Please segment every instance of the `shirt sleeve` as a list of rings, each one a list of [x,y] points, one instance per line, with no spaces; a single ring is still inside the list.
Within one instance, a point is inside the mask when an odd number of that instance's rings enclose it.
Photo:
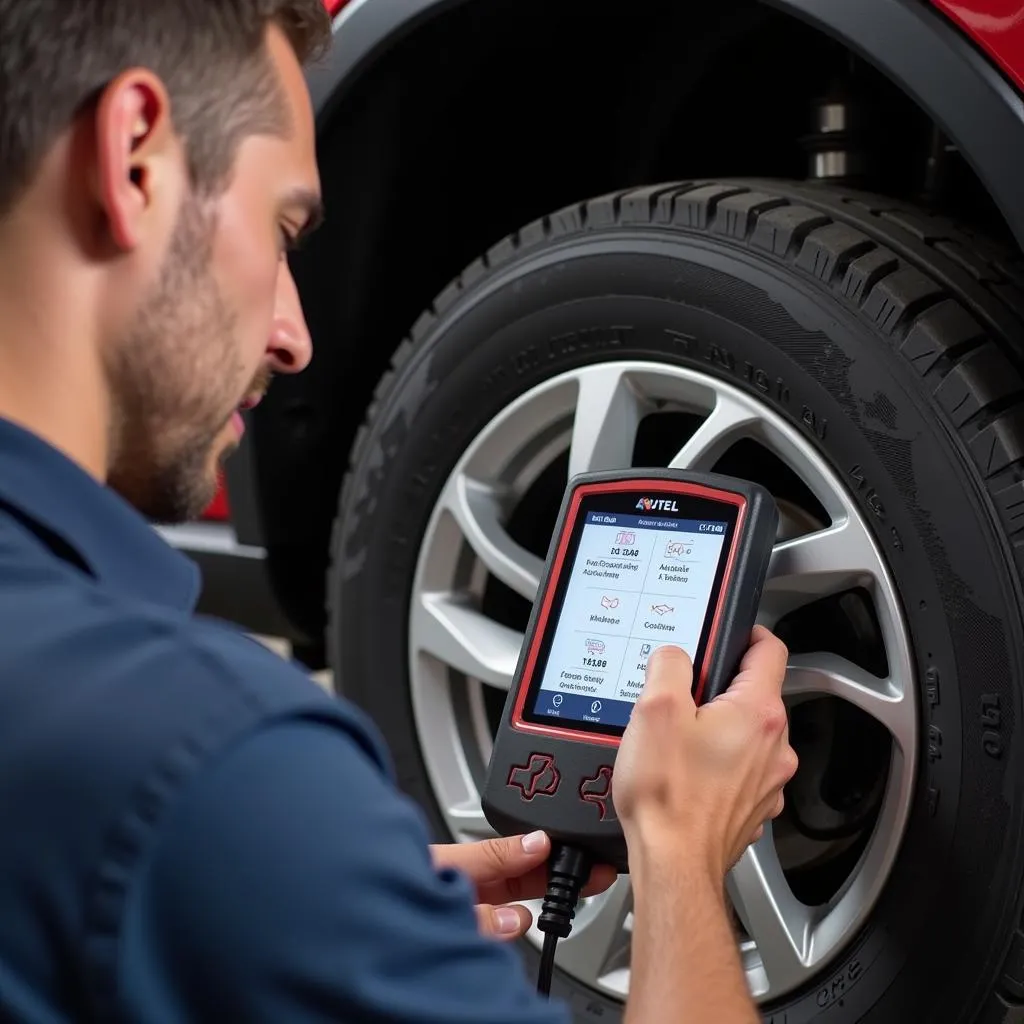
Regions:
[[[436,872],[430,860],[427,829],[418,809],[395,788],[343,729],[312,721],[278,722],[241,742],[193,782],[172,814],[127,903],[118,981],[126,1018],[160,1024],[183,1022],[351,1022],[407,1024],[569,1024],[566,1008],[537,996],[513,947],[479,935],[470,883],[455,871]]]

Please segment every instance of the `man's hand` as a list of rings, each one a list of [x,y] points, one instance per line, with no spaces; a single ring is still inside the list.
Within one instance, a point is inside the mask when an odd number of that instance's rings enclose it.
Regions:
[[[617,756],[613,778],[613,799],[627,839],[634,899],[631,982],[625,1024],[660,1024],[681,1019],[751,1024],[761,1020],[746,983],[725,899],[725,874],[759,834],[765,822],[782,812],[782,788],[797,769],[796,755],[789,746],[787,717],[781,694],[788,651],[768,630],[756,628],[738,674],[725,693],[697,709],[691,695],[692,667],[688,656],[677,647],[660,647],[648,661],[645,687],[635,706]]]
[[[614,775],[613,799],[629,844],[631,860],[639,867],[651,856],[677,863],[682,856],[690,865],[710,871],[718,882],[751,842],[759,838],[765,822],[782,812],[784,787],[796,770],[797,758],[788,741],[787,713],[780,697],[788,654],[786,646],[767,630],[757,626],[737,676],[727,691],[698,710],[691,696],[692,666],[683,650],[669,646],[658,648],[649,660],[644,690],[637,701],[617,757]]]
[[[455,869],[467,875],[475,885],[478,899],[477,913],[481,930],[484,934],[503,939],[514,939],[523,935],[533,922],[530,911],[514,901],[544,898],[547,882],[546,863],[551,850],[549,837],[542,831],[523,836],[504,837],[472,843],[437,845],[431,847],[432,858],[437,868]],[[582,895],[593,895],[605,890],[615,881],[616,873],[611,867],[600,865],[594,867]]]

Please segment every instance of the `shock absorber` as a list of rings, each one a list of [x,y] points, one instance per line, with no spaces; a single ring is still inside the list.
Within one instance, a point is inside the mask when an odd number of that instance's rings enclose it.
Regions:
[[[837,82],[822,96],[815,101],[812,107],[812,131],[800,140],[808,157],[808,175],[809,179],[837,184],[855,184],[866,175],[866,156],[861,137],[862,124],[858,105],[841,83]]]

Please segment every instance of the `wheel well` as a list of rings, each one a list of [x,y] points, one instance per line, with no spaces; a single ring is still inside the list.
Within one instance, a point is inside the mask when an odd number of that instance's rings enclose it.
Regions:
[[[657,0],[560,0],[489,0],[450,6],[399,42],[349,90],[320,136],[320,158],[328,222],[293,262],[316,345],[314,363],[302,376],[276,382],[253,429],[259,497],[274,583],[287,616],[311,637],[323,630],[323,581],[330,530],[350,446],[394,350],[419,314],[462,268],[501,237],[561,206],[611,189],[692,177],[748,176],[806,178],[814,102],[841,90],[858,113],[862,132],[851,143],[865,160],[857,185],[894,197],[916,199],[1009,240],[1011,235],[975,177],[912,101],[839,43],[756,0],[725,0],[699,5]]]

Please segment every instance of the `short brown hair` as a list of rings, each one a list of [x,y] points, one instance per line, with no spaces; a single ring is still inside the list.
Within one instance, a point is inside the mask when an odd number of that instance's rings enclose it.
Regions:
[[[330,43],[331,24],[322,0],[0,0],[0,217],[6,213],[28,185],[55,139],[122,71],[143,66],[161,78],[169,93],[173,123],[186,144],[193,184],[201,192],[216,192],[230,173],[238,143],[249,134],[280,129],[283,106],[265,45],[267,25],[277,24],[285,33],[303,65],[320,55]]]

